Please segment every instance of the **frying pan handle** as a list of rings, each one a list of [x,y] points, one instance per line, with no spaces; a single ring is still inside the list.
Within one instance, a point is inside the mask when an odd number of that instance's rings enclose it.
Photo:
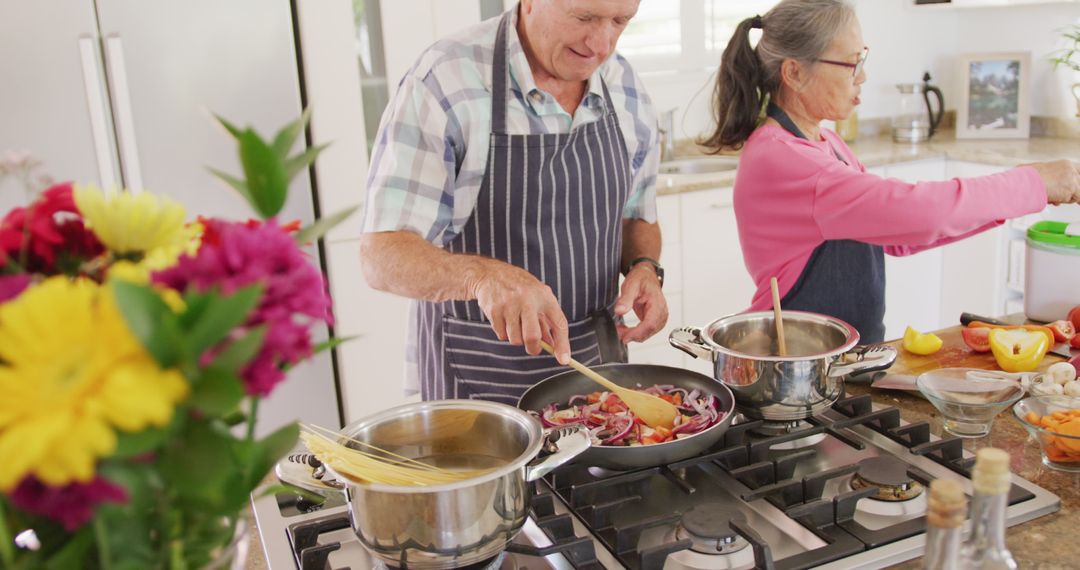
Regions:
[[[897,348],[887,345],[870,345],[858,347],[844,354],[833,363],[829,370],[829,376],[834,377],[843,376],[851,374],[859,374],[886,369],[890,367],[898,356]],[[840,360],[849,360],[844,363]]]
[[[546,475],[587,450],[591,445],[588,429],[582,423],[544,430],[545,447],[553,447],[555,451],[543,458],[527,465],[525,477],[527,481],[533,481]]]
[[[669,335],[669,342],[672,346],[685,352],[693,357],[711,361],[713,360],[713,352],[702,340],[701,327],[683,327],[673,330]]]

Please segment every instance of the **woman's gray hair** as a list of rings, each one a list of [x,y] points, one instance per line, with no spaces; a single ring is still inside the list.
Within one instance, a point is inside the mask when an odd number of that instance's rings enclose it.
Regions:
[[[781,84],[781,67],[784,60],[789,59],[809,64],[820,58],[835,38],[855,16],[854,8],[844,0],[783,0],[763,16],[748,18],[738,25],[723,54],[713,97],[714,103],[713,110],[716,127],[714,132],[699,143],[714,151],[740,148],[757,126],[767,97],[776,94]],[[756,47],[750,46],[749,31],[760,24],[763,33]]]

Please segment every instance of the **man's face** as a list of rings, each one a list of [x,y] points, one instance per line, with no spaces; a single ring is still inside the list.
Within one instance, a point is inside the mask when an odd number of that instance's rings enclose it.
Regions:
[[[598,67],[613,53],[617,40],[632,17],[636,14],[640,0],[524,0],[522,4],[522,14],[533,53],[544,73],[562,81],[586,81]]]

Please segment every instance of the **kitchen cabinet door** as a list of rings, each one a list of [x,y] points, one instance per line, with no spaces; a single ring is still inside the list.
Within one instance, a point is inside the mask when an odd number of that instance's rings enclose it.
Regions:
[[[743,311],[749,307],[755,290],[754,284],[744,264],[732,202],[732,189],[728,187],[682,194],[683,252],[683,317],[686,325],[701,326],[719,317]]]
[[[1007,243],[1009,228],[1007,224],[942,247],[942,285],[941,320],[943,324],[957,324],[960,313],[965,311],[985,315],[995,315],[1003,313],[1006,294],[1005,286],[1008,264]],[[947,165],[947,178],[964,178],[988,175],[1003,171],[1007,167],[959,161],[949,161]]]
[[[251,125],[265,137],[299,116],[302,110],[297,56],[290,3],[259,0],[214,1],[194,0],[178,3],[147,2],[139,0],[98,0],[96,4],[112,95],[121,160],[127,186],[168,195],[204,216],[240,217],[253,214],[244,199],[208,172],[208,166],[239,175],[240,168],[234,139],[214,121],[213,114],[223,116],[241,128]],[[292,181],[288,202],[278,218],[308,223],[315,217],[309,176],[301,174]]]
[[[902,336],[906,326],[911,326],[919,330],[935,330],[942,326],[941,296],[942,256],[940,247],[909,256],[901,257],[886,256],[886,310],[884,319],[886,339],[894,339]],[[945,159],[935,159],[885,166],[885,176],[913,183],[930,180],[940,180],[945,178]]]

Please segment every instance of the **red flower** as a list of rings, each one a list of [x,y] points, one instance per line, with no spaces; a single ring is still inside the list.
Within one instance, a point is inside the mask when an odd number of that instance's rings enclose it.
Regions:
[[[28,476],[21,481],[11,495],[11,500],[14,505],[25,511],[47,517],[61,523],[68,532],[74,531],[92,518],[94,507],[103,502],[123,503],[128,501],[128,496],[124,488],[118,486],[99,476],[88,483],[74,483],[59,487],[46,486],[33,476]]]
[[[43,192],[39,199],[26,208],[14,208],[0,222],[0,269],[12,262],[22,265],[21,269],[25,272],[51,274],[59,273],[82,261],[98,256],[105,250],[94,234],[85,228],[73,199],[71,182],[54,186]]]

